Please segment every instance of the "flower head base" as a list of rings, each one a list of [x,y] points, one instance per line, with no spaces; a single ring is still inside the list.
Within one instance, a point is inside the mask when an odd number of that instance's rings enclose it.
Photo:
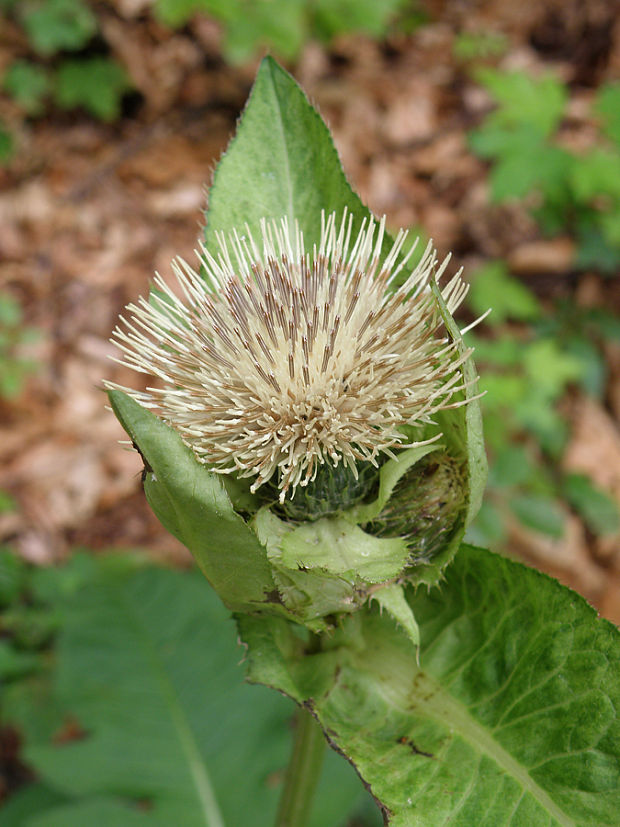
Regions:
[[[143,298],[126,309],[131,316],[115,331],[114,338],[124,354],[122,364],[161,380],[163,387],[128,391],[133,398],[160,415],[213,471],[254,478],[253,491],[272,478],[278,483],[280,502],[314,479],[322,465],[346,465],[356,477],[359,461],[378,465],[378,459],[406,440],[401,426],[428,424],[434,413],[453,404],[452,396],[464,387],[460,367],[466,358],[442,331],[443,321],[428,283],[433,275],[439,279],[449,260],[439,267],[430,243],[414,270],[395,287],[410,255],[401,255],[406,232],[400,231],[388,256],[381,260],[385,223],[365,222],[353,240],[351,215],[338,222],[334,214],[322,219],[320,246],[306,251],[301,231],[286,220],[262,223],[259,241],[247,233],[219,239],[220,251],[216,260],[204,247],[200,257],[201,275],[179,258],[172,264],[184,298],[179,298],[158,274],[150,302]],[[449,311],[453,314],[467,291],[457,273],[441,291]]]

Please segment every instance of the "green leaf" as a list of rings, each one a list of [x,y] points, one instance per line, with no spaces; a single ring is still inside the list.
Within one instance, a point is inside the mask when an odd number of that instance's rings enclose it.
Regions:
[[[505,72],[484,66],[475,73],[476,78],[500,105],[492,117],[497,124],[510,125],[528,124],[535,128],[543,135],[548,136],[557,128],[562,117],[568,95],[565,85],[550,75],[536,79],[523,72]]]
[[[3,615],[3,629],[10,633],[19,647],[25,649],[39,649],[48,643],[57,626],[57,619],[54,614],[45,608],[29,605],[18,605],[6,610]]]
[[[388,813],[391,827],[465,827],[480,826],[615,827],[620,806],[620,634],[580,597],[544,575],[483,550],[463,546],[440,589],[407,594],[420,627],[421,648],[420,666],[410,640],[385,613],[366,611],[346,618],[339,633],[323,641],[324,651],[309,656],[286,640],[283,621],[246,617],[238,620],[242,637],[249,645],[249,679],[272,685],[311,705],[336,747],[349,757]]]
[[[545,199],[559,200],[563,204],[569,201],[568,181],[572,164],[572,160],[568,153],[558,147],[542,145],[535,145],[526,151],[502,156],[491,172],[491,194],[494,201],[501,202],[511,198],[521,198],[533,191],[539,191]]]
[[[300,566],[311,569],[322,569],[341,577],[354,579],[358,577],[368,583],[380,583],[398,575],[407,563],[408,551],[406,543],[398,538],[378,538],[366,533],[357,525],[353,525],[343,516],[323,518],[311,523],[303,523],[283,537],[281,562],[287,567],[296,569]]]
[[[167,25],[175,27],[182,26],[196,14],[207,14],[222,24],[224,34],[223,51],[226,58],[233,63],[245,61],[254,56],[258,50],[269,50],[282,57],[290,59],[297,57],[304,43],[313,37],[328,41],[333,37],[346,32],[361,31],[377,38],[383,36],[394,17],[406,4],[405,0],[384,0],[380,3],[370,0],[316,0],[310,4],[307,0],[155,0],[155,16]]]
[[[116,827],[149,827],[163,824],[158,820],[154,820],[152,816],[139,807],[137,802],[132,805],[117,801],[113,798],[104,798],[96,797],[85,802],[80,801],[51,808],[44,812],[27,820],[27,827],[77,827],[83,827],[88,824],[93,825],[108,825]]]
[[[480,30],[471,32],[465,31],[458,34],[453,43],[453,53],[456,58],[463,61],[482,60],[501,56],[507,51],[509,44],[508,40],[503,34],[491,31]]]
[[[28,115],[40,115],[44,108],[44,100],[50,89],[51,83],[47,71],[41,66],[26,60],[15,60],[8,68],[3,79],[3,85],[6,90]]]
[[[577,512],[582,516],[590,530],[595,534],[600,536],[611,535],[620,531],[620,509],[617,502],[608,494],[596,486],[590,478],[581,474],[568,474],[564,480],[563,491],[565,497]]]
[[[20,17],[32,46],[40,55],[51,55],[62,50],[77,50],[85,46],[97,30],[97,22],[92,10],[81,0],[34,0],[30,2],[20,4]]]
[[[347,182],[329,131],[296,82],[272,58],[268,57],[262,61],[248,102],[238,125],[237,132],[217,167],[209,194],[207,220],[205,233],[207,245],[212,252],[218,249],[216,238],[218,232],[229,233],[235,228],[242,230],[247,223],[252,234],[258,239],[261,218],[298,220],[308,250],[320,241],[320,211],[342,213],[346,206],[355,218],[353,236],[370,213]]]
[[[595,331],[595,335],[599,335],[605,339],[614,342],[620,342],[620,318],[613,310],[609,310],[599,307],[588,310],[585,316],[586,324],[591,325]]]
[[[64,109],[73,109],[81,106],[88,112],[103,121],[111,121],[119,117],[121,100],[124,94],[130,87],[129,79],[123,67],[112,59],[98,57],[80,60],[67,60],[62,62],[56,74],[54,95],[57,105]]]
[[[197,11],[207,11],[208,0],[155,0],[154,11],[156,18],[168,26],[176,28],[185,24]]]
[[[15,648],[7,640],[0,640],[0,682],[5,681],[13,680],[36,671],[41,667],[41,662],[39,656],[30,652],[22,652]]]
[[[474,152],[484,158],[496,159],[497,163],[492,169],[490,178],[492,199],[499,202],[512,198],[521,198],[534,190],[538,191],[558,209],[570,200],[569,178],[575,158],[565,150],[549,142],[542,131],[529,121],[513,123],[500,118],[500,112],[492,114],[482,126],[469,134],[469,144]]]
[[[405,0],[383,0],[379,4],[373,0],[317,0],[312,4],[315,17],[314,25],[321,37],[328,40],[337,35],[353,31],[363,32],[375,38],[381,38],[384,34],[389,23],[402,8],[407,5]]]
[[[504,446],[497,454],[490,470],[490,484],[500,487],[510,487],[524,484],[537,475],[538,469],[533,463],[528,449],[522,444],[511,443]]]
[[[504,367],[513,367],[521,364],[522,348],[518,339],[511,334],[503,335],[492,338],[481,338],[471,333],[467,333],[468,344],[475,349],[476,363]],[[492,305],[481,302],[480,305],[494,309]],[[494,320],[490,318],[488,324],[492,324]],[[491,312],[490,317],[495,314]]]
[[[288,749],[291,703],[273,693],[244,685],[234,627],[223,607],[198,574],[122,565],[122,560],[103,558],[87,573],[79,589],[61,588],[51,598],[64,617],[55,655],[51,698],[34,694],[29,703],[52,711],[56,724],[37,732],[27,725],[25,759],[46,786],[38,786],[14,807],[26,820],[15,820],[14,827],[49,827],[82,825],[211,827],[220,824],[266,827],[272,823]],[[323,799],[310,822],[310,827],[336,827],[365,797],[352,769],[334,753],[327,760],[319,791]],[[30,685],[22,682],[6,707],[10,719],[21,725],[15,697],[28,698]],[[77,724],[78,737],[67,741],[44,733],[62,732],[68,720]],[[71,571],[57,570],[68,587],[79,573],[71,563]],[[214,788],[217,802],[211,800]]]
[[[569,354],[581,362],[582,367],[579,379],[581,386],[585,392],[599,399],[603,398],[606,390],[609,373],[609,369],[600,347],[585,334],[572,336],[565,344],[566,349]]]
[[[528,124],[522,124],[508,127],[489,117],[479,129],[471,131],[468,135],[468,143],[474,153],[483,158],[490,159],[529,154],[533,151],[541,150],[546,144],[544,138]]]
[[[224,54],[231,63],[241,63],[253,57],[258,50],[270,49],[285,59],[292,59],[297,56],[307,36],[307,0],[291,0],[276,3],[272,0],[254,0],[250,3],[240,3],[234,16],[229,13],[225,15],[224,19],[228,18],[223,45]]]
[[[582,156],[576,158],[573,164],[571,178],[571,184],[575,197],[579,201],[587,202],[594,198],[602,196],[608,196],[616,201],[620,201],[620,152],[597,148]]]
[[[409,553],[406,543],[399,538],[385,539],[372,536],[342,517],[321,519],[295,527],[281,520],[266,507],[257,512],[252,524],[260,540],[266,546],[269,560],[273,567],[273,576],[285,606],[299,621],[318,631],[330,627],[325,617],[341,611],[354,611],[366,601],[368,585],[397,577],[405,566]]]
[[[3,827],[32,827],[33,817],[66,802],[67,798],[61,795],[39,783],[34,783],[22,787],[12,794],[9,799],[2,804],[2,821]]]
[[[604,239],[612,249],[614,249],[617,255],[620,256],[620,198],[618,198],[613,206],[608,205],[606,211],[600,214],[600,224]]]
[[[484,403],[486,410],[505,409],[510,409],[528,395],[528,381],[522,376],[515,373],[497,373],[485,372],[481,377],[480,384],[481,390],[485,392]]]
[[[583,269],[593,267],[606,274],[614,275],[620,264],[620,251],[608,243],[599,225],[589,220],[578,225],[579,247],[577,251],[576,262],[577,266]]]
[[[81,589],[65,607],[65,622],[59,644],[59,663],[54,683],[58,705],[79,722],[88,736],[62,745],[32,744],[26,750],[28,758],[46,784],[69,796],[99,796],[112,791],[127,799],[149,798],[158,823],[223,825],[209,773],[221,774],[221,752],[232,747],[223,743],[225,714],[220,696],[224,686],[230,692],[230,650],[234,645],[230,629],[223,631],[224,612],[197,577],[150,570],[129,578],[112,577]],[[232,742],[240,735],[239,725],[228,720]],[[211,642],[213,625],[219,625],[219,647]],[[247,782],[252,776],[252,768],[246,764],[244,772]]]
[[[190,449],[184,445],[179,435],[151,413],[120,391],[110,391],[109,396],[114,412],[151,469],[147,472],[144,485],[149,504],[166,529],[189,548],[204,574],[225,603],[236,610],[255,610],[267,602],[266,594],[275,588],[265,549],[249,526],[235,512],[220,477],[198,463]]]
[[[559,397],[568,383],[581,378],[584,364],[576,357],[564,351],[558,341],[549,338],[536,341],[528,345],[523,354],[523,361],[526,374],[531,383],[544,391],[545,399],[554,400]]]
[[[513,497],[510,501],[510,508],[520,521],[527,527],[552,537],[559,538],[563,536],[565,523],[565,515],[557,502],[549,497],[532,494],[523,494]]]
[[[10,550],[5,548],[0,548],[0,607],[8,605],[17,600],[26,582],[26,566],[22,558]]]
[[[543,386],[533,386],[529,383],[530,389],[528,394],[528,383],[525,382],[526,389],[522,399],[516,403],[513,412],[515,420],[521,427],[534,435],[542,447],[554,460],[559,461],[560,457],[568,436],[568,425],[566,420],[552,405],[547,392]]]
[[[475,315],[481,315],[489,308],[493,309],[487,323],[496,326],[502,325],[508,318],[519,321],[532,321],[538,319],[542,314],[542,309],[535,295],[522,282],[509,275],[505,262],[495,261],[487,264],[474,273],[471,278],[472,284],[468,298],[468,303]]]
[[[386,586],[383,586],[373,593],[372,600],[376,601],[382,611],[386,611],[402,628],[408,636],[415,647],[419,646],[420,639],[419,627],[413,613],[412,609],[405,596],[404,585],[393,583]]]
[[[6,129],[3,120],[0,118],[0,164],[6,164],[11,160],[15,151],[15,142],[12,133]]]
[[[595,111],[602,119],[604,132],[620,146],[620,82],[616,82],[604,84],[598,90],[594,107]]]

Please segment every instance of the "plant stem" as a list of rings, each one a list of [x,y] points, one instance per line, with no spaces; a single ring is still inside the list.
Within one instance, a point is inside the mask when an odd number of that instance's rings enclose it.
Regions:
[[[297,711],[295,737],[291,757],[287,770],[275,827],[305,827],[310,814],[312,800],[320,775],[326,744],[321,727],[308,710],[301,708]]]

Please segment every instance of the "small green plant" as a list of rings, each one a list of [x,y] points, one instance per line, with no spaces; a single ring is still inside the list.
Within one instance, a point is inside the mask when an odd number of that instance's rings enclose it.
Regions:
[[[98,28],[96,18],[88,4],[80,0],[24,0],[21,2],[12,4],[18,19],[22,25],[34,50],[42,56],[51,56],[62,51],[77,51],[84,47],[94,35]]]
[[[378,3],[373,0],[260,0],[253,2],[240,0],[156,0],[155,15],[162,22],[172,27],[182,26],[196,14],[207,14],[222,24],[225,34],[223,48],[226,58],[233,63],[245,61],[261,50],[270,49],[283,58],[292,59],[297,57],[304,43],[315,37],[325,42],[342,33],[357,31],[379,38],[385,35],[389,28],[408,4],[406,0],[388,0]],[[407,19],[411,24],[411,15]]]
[[[598,90],[592,111],[600,125],[600,136],[596,145],[582,153],[569,151],[562,146],[557,133],[563,117],[568,94],[565,86],[550,75],[535,79],[522,72],[505,72],[486,67],[478,70],[476,76],[498,104],[480,128],[470,134],[470,145],[478,155],[492,162],[490,181],[491,197],[498,202],[514,199],[526,199],[544,232],[548,234],[568,233],[576,238],[578,245],[575,264],[579,267],[594,267],[603,272],[613,272],[620,263],[620,130],[617,113],[620,106],[620,84],[606,84]]]
[[[26,117],[38,117],[44,115],[52,105],[64,109],[81,108],[100,120],[109,121],[119,117],[122,97],[132,87],[124,69],[115,59],[105,56],[90,57],[87,53],[89,45],[98,32],[98,23],[94,11],[85,0],[25,0],[19,3],[9,0],[3,4],[3,11],[18,25],[22,27],[32,52],[32,57],[18,59],[9,64],[1,80],[3,87]],[[14,143],[8,132],[3,144],[0,131],[0,162],[9,161],[14,154]]]
[[[19,304],[11,295],[4,293],[0,293],[0,396],[9,399],[18,396],[28,375],[38,369],[37,363],[30,359],[23,357],[20,353],[24,346],[32,343],[38,340],[40,334],[36,329],[23,326],[23,314]]]
[[[508,47],[508,40],[502,33],[489,31],[462,31],[455,39],[453,45],[453,53],[458,60],[467,61],[482,60],[499,57],[505,53]]]
[[[97,5],[89,0],[3,0],[0,10],[23,30],[33,54],[18,58],[8,65],[0,82],[26,118],[40,117],[53,108],[68,109],[80,108],[104,122],[119,118],[123,96],[132,89],[130,79],[121,64],[111,56],[92,54],[89,50],[95,38],[103,39],[97,16]],[[411,31],[427,19],[422,10],[408,0],[335,0],[156,0],[151,12],[157,21],[174,29],[183,26],[196,15],[207,15],[221,24],[224,34],[222,47],[225,58],[233,64],[253,58],[260,51],[270,50],[287,60],[296,58],[307,41],[313,39],[328,42],[344,32],[362,32],[374,38],[384,37],[393,27],[401,31]],[[10,161],[15,151],[15,142],[9,131],[0,124],[0,164]]]
[[[50,76],[44,67],[27,60],[18,60],[11,63],[4,76],[3,83],[5,89],[27,115],[34,116],[41,115],[45,109],[45,101],[51,90],[52,85]]]
[[[121,100],[124,93],[131,88],[125,71],[118,63],[108,58],[90,58],[79,60],[65,60],[58,69],[55,80],[55,102],[61,109],[72,109],[81,107],[102,121],[110,121],[119,117]]]
[[[546,314],[533,293],[521,282],[510,275],[504,262],[496,261],[488,264],[472,275],[469,305],[476,315],[490,305],[494,310],[487,320],[491,337],[468,336],[468,343],[475,347],[481,371],[481,387],[486,393],[483,403],[487,444],[492,455],[487,496],[469,536],[477,542],[497,547],[507,540],[507,516],[511,515],[528,528],[556,538],[563,535],[567,510],[573,509],[596,536],[618,533],[620,522],[616,502],[587,478],[555,471],[566,442],[568,425],[556,406],[570,384],[578,385],[588,394],[601,399],[606,385],[606,363],[601,346],[608,340],[620,341],[620,320],[607,311],[578,309],[572,302],[557,302],[553,314]]]

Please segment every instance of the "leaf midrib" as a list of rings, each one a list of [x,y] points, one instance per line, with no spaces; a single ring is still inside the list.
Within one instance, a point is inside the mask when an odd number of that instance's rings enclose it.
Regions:
[[[379,660],[375,663],[370,662],[367,650],[365,661],[356,668],[373,673],[377,693],[381,695],[386,704],[410,716],[413,703],[418,714],[432,720],[443,729],[448,728],[462,737],[464,741],[495,762],[499,768],[512,778],[544,808],[560,827],[576,827],[577,823],[563,812],[546,791],[536,783],[525,767],[521,764],[494,739],[489,731],[473,718],[466,706],[452,695],[433,677],[416,666],[413,660],[402,663],[402,652],[388,653],[385,648],[376,654]],[[390,674],[390,682],[386,681],[380,676]]]
[[[173,727],[177,735],[182,752],[186,758],[191,777],[202,811],[205,827],[226,827],[214,791],[207,768],[204,762],[176,690],[169,678],[159,653],[146,626],[135,610],[133,604],[122,594],[117,594],[129,621],[133,626],[142,644],[147,659],[169,709]]]
[[[447,722],[470,744],[493,760],[501,769],[518,782],[523,790],[529,792],[536,801],[563,827],[575,827],[576,823],[563,812],[546,791],[535,782],[525,767],[521,764],[495,740],[487,730],[469,714],[466,706],[444,691],[442,687],[426,673],[420,671],[416,684],[416,706],[436,722],[445,726]]]
[[[292,229],[296,218],[294,207],[294,202],[293,185],[291,173],[291,167],[285,129],[283,120],[281,103],[276,88],[273,72],[273,67],[270,71],[271,90],[275,101],[275,108],[277,112],[277,124],[283,146],[282,157],[284,164],[284,179],[286,184],[288,199],[287,215]]]

